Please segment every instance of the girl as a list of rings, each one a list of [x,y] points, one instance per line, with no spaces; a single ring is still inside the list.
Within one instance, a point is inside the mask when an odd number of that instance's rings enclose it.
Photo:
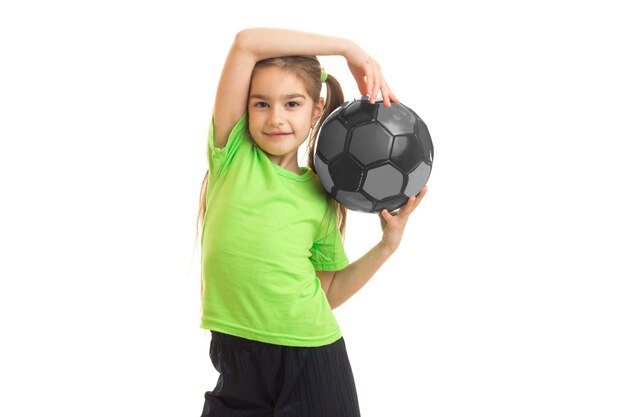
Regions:
[[[202,301],[201,327],[211,330],[210,359],[220,375],[215,389],[206,393],[202,416],[354,417],[360,415],[355,385],[342,334],[331,310],[342,304],[363,286],[398,247],[409,216],[418,205],[427,191],[425,186],[418,197],[411,197],[403,208],[394,213],[380,212],[382,237],[379,243],[357,261],[349,263],[343,248],[346,209],[328,196],[320,185],[313,166],[315,139],[323,120],[345,100],[339,83],[322,69],[316,55],[339,55],[344,56],[362,95],[370,95],[372,103],[379,93],[387,107],[398,100],[385,81],[378,63],[356,44],[346,39],[280,29],[251,29],[238,32],[225,62],[217,90],[208,143],[208,171],[203,182],[198,220],[202,219],[201,293]],[[309,167],[298,167],[298,148],[308,139]],[[326,83],[327,99],[320,97],[322,83]]]

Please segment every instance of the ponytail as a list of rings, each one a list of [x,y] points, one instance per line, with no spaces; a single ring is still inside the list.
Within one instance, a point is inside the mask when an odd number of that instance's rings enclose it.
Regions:
[[[206,211],[206,198],[207,188],[209,173],[209,169],[207,169],[201,185],[199,200],[199,206],[196,218],[196,227],[194,241],[194,253],[197,247],[199,227],[203,227],[203,222]]]
[[[337,108],[344,103],[344,95],[341,87],[336,78],[329,74],[326,74],[326,98],[322,114],[312,133],[312,135],[309,141],[307,150],[308,156],[308,166],[317,174],[314,164],[315,152],[314,152],[320,128],[329,115]],[[343,240],[345,240],[345,233],[347,212],[347,208],[338,202],[336,202],[337,206],[337,218],[339,230]],[[332,198],[329,194],[328,199],[330,203]]]

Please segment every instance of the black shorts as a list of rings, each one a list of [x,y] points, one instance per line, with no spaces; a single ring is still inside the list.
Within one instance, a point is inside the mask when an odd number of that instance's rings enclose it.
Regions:
[[[359,417],[360,413],[355,384],[343,337],[330,345],[318,347],[298,347],[282,346],[255,341],[211,331],[210,358],[219,375],[215,389],[205,393],[205,402],[201,417]]]

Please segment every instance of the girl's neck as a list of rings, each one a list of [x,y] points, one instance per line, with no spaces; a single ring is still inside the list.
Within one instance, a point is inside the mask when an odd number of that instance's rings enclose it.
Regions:
[[[269,159],[277,165],[284,169],[295,173],[298,175],[303,175],[298,164],[297,153],[296,155],[292,155],[278,156],[270,155],[266,153]]]

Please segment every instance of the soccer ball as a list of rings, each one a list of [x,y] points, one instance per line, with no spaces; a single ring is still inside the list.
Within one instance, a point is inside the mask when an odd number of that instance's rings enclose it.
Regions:
[[[384,209],[391,211],[404,206],[410,196],[417,195],[427,182],[431,172],[433,157],[433,144],[427,127],[420,117],[408,107],[400,103],[392,103],[390,108],[385,107],[380,100],[371,105],[369,97],[365,96],[360,99],[345,102],[328,116],[321,128],[316,147],[314,163],[317,174],[324,189],[339,202],[351,210],[370,213],[377,213]]]

